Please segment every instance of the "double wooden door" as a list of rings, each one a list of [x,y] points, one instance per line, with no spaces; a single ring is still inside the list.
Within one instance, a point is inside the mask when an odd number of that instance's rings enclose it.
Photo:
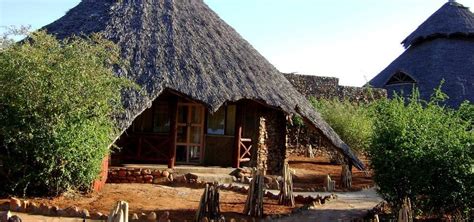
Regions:
[[[176,163],[185,164],[198,164],[202,163],[203,155],[204,122],[205,117],[205,113],[204,106],[200,104],[192,103],[178,103],[177,115],[177,119],[176,144]]]

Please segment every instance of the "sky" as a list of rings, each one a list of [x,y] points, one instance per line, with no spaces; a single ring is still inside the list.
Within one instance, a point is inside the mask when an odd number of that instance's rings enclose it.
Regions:
[[[223,19],[235,29],[278,69],[283,72],[290,72],[313,75],[339,77],[341,85],[361,86],[376,75],[386,67],[405,50],[399,43],[448,0],[203,0]],[[31,25],[32,29],[37,29],[56,20],[62,16],[71,8],[78,4],[81,0],[0,0],[0,26],[21,25]],[[474,0],[458,0],[458,2],[468,7],[474,7]]]

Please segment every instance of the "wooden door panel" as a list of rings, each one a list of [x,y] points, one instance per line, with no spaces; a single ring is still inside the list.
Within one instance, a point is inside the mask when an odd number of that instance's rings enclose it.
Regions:
[[[188,164],[193,163],[202,163],[203,146],[204,128],[204,123],[205,111],[204,106],[194,103],[178,103],[176,142],[176,161],[180,163]]]

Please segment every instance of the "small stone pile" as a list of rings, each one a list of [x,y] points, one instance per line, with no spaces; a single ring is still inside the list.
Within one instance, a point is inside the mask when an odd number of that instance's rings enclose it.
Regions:
[[[232,175],[236,177],[236,182],[247,183],[244,181],[248,181],[248,179],[252,177],[252,172],[251,168],[245,167],[243,168],[239,168],[233,171],[231,174]]]
[[[155,221],[162,222],[169,222],[173,221],[170,218],[170,213],[167,211],[166,211],[161,215],[157,215],[157,213],[153,212],[151,212],[147,214],[144,213],[138,214],[135,213],[131,215],[130,214],[129,221],[138,222],[157,222]]]
[[[249,184],[252,180],[252,169],[247,167],[243,168],[239,168],[232,172],[231,175],[233,175],[236,179],[235,181],[240,183]],[[278,190],[280,185],[281,180],[282,182],[282,178],[281,176],[269,175],[265,175],[264,178],[265,188],[268,189],[273,189]]]

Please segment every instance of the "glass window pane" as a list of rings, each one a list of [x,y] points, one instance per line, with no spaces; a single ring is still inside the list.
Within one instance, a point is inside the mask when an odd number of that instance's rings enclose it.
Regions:
[[[191,123],[195,124],[199,124],[202,123],[202,117],[201,119],[203,110],[201,107],[196,106],[192,106],[191,109],[191,117],[192,115]]]
[[[189,149],[189,162],[193,162],[196,163],[200,162],[200,155],[201,155],[200,151],[200,147],[198,146],[191,146],[187,149]]]
[[[187,152],[186,151],[186,146],[177,146],[176,149],[176,162],[184,162],[188,161],[186,159]]]
[[[196,144],[200,144],[201,142],[201,127],[191,127],[191,138],[190,142]]]
[[[188,123],[188,107],[186,106],[178,106],[178,123]]]
[[[153,132],[160,133],[168,133],[170,130],[170,121],[169,108],[168,104],[164,103],[160,103],[156,105],[154,109],[154,120]]]
[[[232,135],[232,137],[235,133],[236,114],[236,105],[230,105],[228,106],[227,107],[226,125],[226,135]]]
[[[186,143],[187,141],[187,127],[183,126],[179,126],[177,129],[177,142],[180,143]]]
[[[153,132],[153,109],[147,109],[141,113],[134,121],[134,127],[133,125],[134,132]]]
[[[217,135],[224,135],[225,119],[225,107],[221,107],[218,111],[211,115],[211,113],[208,117],[208,127],[207,132],[208,134]]]

